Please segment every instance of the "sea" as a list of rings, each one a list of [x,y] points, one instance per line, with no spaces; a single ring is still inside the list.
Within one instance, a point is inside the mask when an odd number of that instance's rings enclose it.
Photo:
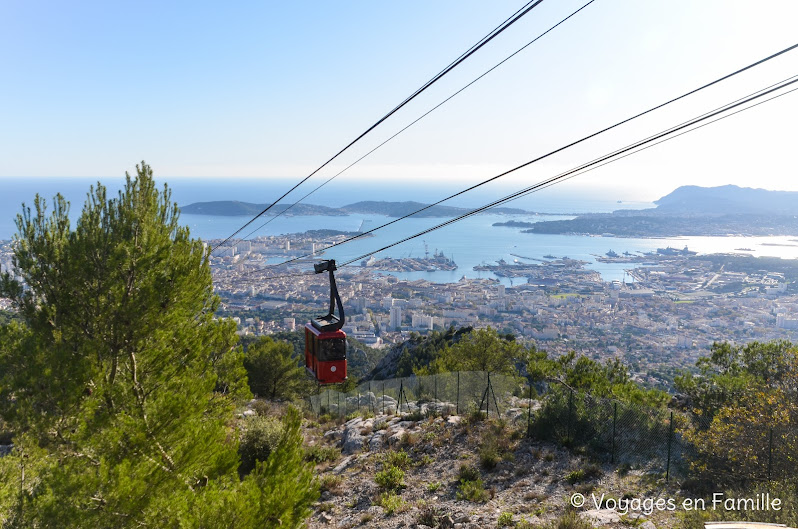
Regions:
[[[688,248],[701,254],[732,253],[798,259],[798,237],[715,237],[625,238],[594,236],[528,234],[517,228],[492,226],[497,222],[512,220],[527,222],[568,219],[579,213],[656,207],[652,202],[613,200],[612,196],[580,195],[576,193],[549,193],[545,190],[523,201],[512,202],[506,206],[539,213],[512,215],[489,213],[476,215],[377,253],[375,257],[423,257],[425,253],[442,252],[458,264],[455,271],[397,272],[390,274],[405,279],[424,279],[439,283],[457,282],[462,278],[496,278],[492,273],[475,271],[472,267],[482,264],[494,264],[498,261],[532,263],[550,256],[584,260],[607,281],[619,280],[632,281],[625,271],[636,265],[628,263],[601,263],[595,259],[611,250],[619,254],[654,251],[663,247]],[[90,188],[98,179],[78,178],[5,178],[0,178],[0,240],[10,240],[16,232],[15,219],[24,204],[31,205],[37,193],[47,199],[60,192],[72,205],[72,218],[76,218]],[[169,181],[173,201],[181,205],[204,201],[231,200],[268,204],[289,189],[296,182],[285,179],[272,180],[244,179],[198,179],[176,178]],[[358,185],[329,186],[308,199],[307,203],[338,207],[363,200],[376,200],[433,202],[453,192],[453,184],[427,185],[423,190],[399,183],[372,182]],[[247,234],[269,221],[267,225],[255,232],[251,237],[296,233],[317,229],[356,231],[365,226],[369,229],[393,220],[379,215],[354,214],[346,216],[288,216],[259,218],[239,235]],[[325,252],[323,258],[344,262],[367,254],[387,245],[447,222],[450,218],[409,218],[377,231],[375,237],[363,238]],[[221,239],[231,234],[252,217],[181,215],[181,222],[189,227],[193,235],[204,240]],[[475,207],[494,198],[487,193],[479,193],[450,204],[463,207]],[[124,178],[101,179],[111,197],[124,185]],[[524,279],[500,278],[507,287]],[[302,194],[290,195],[284,202],[293,202]],[[495,190],[496,196],[502,196],[502,190]]]

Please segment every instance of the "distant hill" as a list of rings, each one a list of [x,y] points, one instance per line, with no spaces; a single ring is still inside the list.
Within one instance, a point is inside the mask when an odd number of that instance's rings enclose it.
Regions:
[[[261,204],[236,201],[213,201],[194,203],[181,207],[181,212],[187,214],[221,216],[254,216],[267,208],[269,204]],[[339,209],[316,205],[298,204],[285,214],[289,216],[308,215],[340,216],[348,214]],[[271,216],[279,214],[288,208],[289,204],[277,204],[266,213]]]
[[[738,214],[763,215],[798,215],[798,192],[778,191],[772,191],[763,189],[743,188],[732,185],[714,187],[683,186],[654,202],[658,207],[654,210],[648,210],[657,214],[680,215],[727,215],[731,213]]]
[[[583,215],[571,220],[536,222],[523,231],[530,233],[561,234],[609,234],[625,237],[665,237],[687,235],[747,235],[751,236],[798,235],[798,192],[772,191],[727,185],[716,187],[682,186],[656,201],[657,208],[641,210],[621,210],[608,214],[591,214]]]
[[[308,204],[298,204],[290,209],[285,215],[290,216],[306,216],[310,215],[333,216],[341,216],[354,213],[367,214],[378,214],[393,217],[405,216],[428,205],[414,201],[398,202],[376,201],[363,201],[338,208]],[[214,201],[194,203],[181,207],[181,212],[186,214],[224,216],[253,216],[267,208],[268,204],[260,204],[237,201]],[[416,215],[418,217],[453,217],[472,211],[467,208],[437,205]],[[528,214],[525,210],[513,208],[497,208],[490,210],[491,213],[508,214]],[[276,205],[268,211],[266,215],[273,216],[285,211],[290,205],[281,203]]]

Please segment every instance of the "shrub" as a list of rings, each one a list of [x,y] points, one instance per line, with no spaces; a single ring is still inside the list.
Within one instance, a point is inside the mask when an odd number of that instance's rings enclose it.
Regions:
[[[583,468],[573,471],[566,475],[565,480],[572,485],[576,483],[589,480],[594,479],[600,476],[602,472],[599,466],[595,464],[590,464]]]
[[[380,488],[386,491],[395,491],[400,490],[406,486],[403,482],[405,474],[400,468],[391,465],[376,474],[375,479],[376,483],[380,486]]]
[[[482,467],[488,470],[493,470],[502,458],[494,439],[488,438],[481,446],[479,450],[479,460]]]
[[[482,411],[475,408],[472,408],[467,416],[466,424],[475,424],[484,421],[487,417],[486,413]]]
[[[432,464],[435,460],[432,456],[426,454],[421,457],[421,459],[417,462],[418,466],[424,466]]]
[[[439,525],[439,521],[441,517],[441,512],[434,507],[424,503],[419,509],[419,513],[416,520],[417,524],[431,527],[435,527]]]
[[[565,476],[565,480],[572,485],[585,479],[585,473],[583,469],[579,469],[569,473]]]
[[[425,419],[425,415],[419,410],[415,410],[410,413],[403,416],[403,420],[416,422],[421,421]]]
[[[394,466],[400,469],[405,469],[410,467],[412,462],[410,457],[408,453],[403,450],[399,450],[392,452],[387,452],[385,456],[384,462],[386,466]]]
[[[513,527],[516,525],[513,519],[512,513],[508,512],[502,512],[499,516],[497,522],[497,527],[501,528],[504,527]]]
[[[330,446],[313,445],[305,448],[305,460],[318,464],[327,461],[334,461],[339,457],[340,452],[337,448]]]
[[[593,529],[593,528],[590,522],[578,516],[578,514],[574,511],[568,511],[562,516],[550,523],[547,529]]]
[[[239,447],[239,452],[241,459],[240,471],[244,474],[251,472],[255,467],[256,461],[266,461],[269,456],[279,443],[283,430],[281,422],[272,417],[261,417],[257,416],[246,420],[245,429]]]
[[[331,474],[327,474],[322,477],[320,483],[320,490],[324,491],[328,491],[332,493],[337,495],[343,492],[343,477],[339,475]]]
[[[441,482],[434,481],[436,482],[431,482],[427,484],[426,489],[429,492],[433,492],[433,493],[440,489],[441,485]]]
[[[266,401],[258,399],[251,406],[254,411],[260,416],[267,416],[274,415],[273,410],[272,411],[273,406]]]
[[[461,480],[457,494],[457,499],[470,501],[474,503],[485,503],[488,499],[488,494],[484,487],[483,481],[480,479],[473,481],[467,481]]]
[[[378,497],[377,504],[378,505],[385,509],[386,515],[391,515],[399,511],[403,511],[407,509],[407,504],[396,494],[388,492],[385,492]]]
[[[458,476],[460,481],[474,481],[479,480],[481,476],[479,471],[476,467],[469,465],[462,464],[460,467]]]
[[[411,447],[416,444],[417,440],[418,440],[418,436],[409,432],[405,432],[402,436],[400,440],[399,446],[404,447]]]

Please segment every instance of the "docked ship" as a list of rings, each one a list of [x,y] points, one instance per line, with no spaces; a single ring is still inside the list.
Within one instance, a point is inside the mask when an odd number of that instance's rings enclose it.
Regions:
[[[655,251],[658,255],[671,256],[688,256],[697,255],[698,252],[694,251],[690,251],[686,245],[683,250],[680,250],[669,246],[666,248],[659,248]]]

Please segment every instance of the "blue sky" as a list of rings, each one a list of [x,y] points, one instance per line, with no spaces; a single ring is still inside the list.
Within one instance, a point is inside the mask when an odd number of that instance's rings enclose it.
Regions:
[[[0,180],[50,176],[115,177],[144,158],[165,178],[206,177],[303,178],[525,2],[447,1],[365,2],[61,2],[5,0],[0,7]],[[488,177],[797,42],[798,2],[596,0],[591,6],[331,184],[345,186],[366,179],[456,186]],[[561,192],[599,192],[630,199],[652,200],[683,184],[716,185],[727,183],[798,191],[794,142],[798,92],[561,185]],[[798,72],[798,50],[718,88],[507,179],[502,188],[519,188]],[[320,175],[328,177],[585,2],[547,0]]]

